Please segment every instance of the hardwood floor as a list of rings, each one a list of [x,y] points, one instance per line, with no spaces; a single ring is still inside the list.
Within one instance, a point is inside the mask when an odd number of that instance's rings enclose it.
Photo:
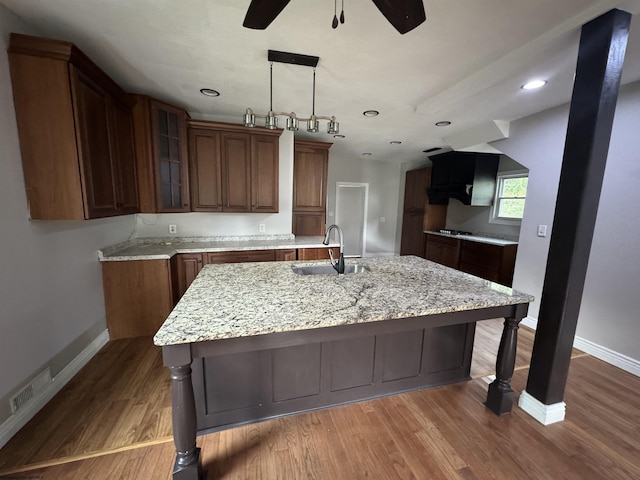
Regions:
[[[488,384],[480,377],[492,372],[502,321],[480,322],[474,355],[473,380],[449,386],[418,391],[247,425],[199,437],[198,442],[209,478],[242,479],[462,479],[640,479],[640,396],[640,379],[575,350],[566,391],[567,416],[564,422],[544,427],[519,408],[499,418],[483,406]],[[151,346],[149,339],[112,341],[46,408],[0,451],[0,478],[85,479],[170,479],[175,449],[170,437],[168,379],[160,364],[159,350]],[[533,335],[529,329],[521,328],[517,365],[512,384],[517,393],[524,390]],[[132,369],[123,375],[111,372],[121,368]]]

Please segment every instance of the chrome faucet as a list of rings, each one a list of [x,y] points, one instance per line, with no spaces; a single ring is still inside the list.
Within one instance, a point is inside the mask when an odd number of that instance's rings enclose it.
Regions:
[[[330,262],[334,269],[340,274],[344,274],[345,268],[344,260],[343,251],[344,246],[343,233],[340,227],[335,224],[333,224],[327,228],[327,229],[323,244],[328,245],[330,240],[330,236],[333,229],[335,229],[338,231],[340,247],[339,253],[339,257],[337,261],[334,258],[333,251],[330,247],[329,250]]]

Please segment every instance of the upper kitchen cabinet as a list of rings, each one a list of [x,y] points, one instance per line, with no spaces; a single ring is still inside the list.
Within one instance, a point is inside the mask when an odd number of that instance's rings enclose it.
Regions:
[[[292,230],[294,235],[308,236],[325,235],[326,214],[327,177],[328,171],[328,154],[331,143],[311,141],[294,141],[294,148],[293,218]]]
[[[497,172],[500,156],[499,154],[454,151],[430,157],[433,167],[431,183],[428,193],[430,204],[447,205],[450,198],[454,198],[466,205],[479,206],[491,206],[494,198]]]
[[[137,162],[138,185],[140,198],[140,210],[144,213],[177,213],[190,211],[187,154],[187,113],[182,109],[143,95],[136,95],[136,104],[134,110],[135,143]]]
[[[14,99],[22,155],[24,175],[31,218],[43,220],[78,220],[104,217],[138,212],[136,176],[133,140],[132,108],[135,100],[125,92],[105,73],[72,43],[11,33],[8,50]]]
[[[192,211],[244,213],[277,213],[279,205],[278,179],[279,175],[279,140],[282,130],[250,129],[239,125],[214,122],[190,120],[188,132],[189,142],[189,163]]]

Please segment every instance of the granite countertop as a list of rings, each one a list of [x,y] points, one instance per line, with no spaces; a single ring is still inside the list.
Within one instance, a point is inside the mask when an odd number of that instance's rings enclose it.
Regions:
[[[100,261],[118,261],[164,259],[168,259],[179,253],[191,253],[260,250],[310,248],[328,248],[323,244],[324,236],[314,236],[296,237],[290,234],[281,235],[198,237],[182,237],[142,238],[133,240],[99,250],[98,254]],[[331,242],[328,246],[337,247],[339,243]]]
[[[297,275],[291,271],[292,265],[318,265],[328,261],[224,264],[205,266],[154,337],[154,343],[159,346],[199,342],[370,322],[532,302],[532,296],[414,256],[395,256],[358,259],[357,263],[363,264],[370,269],[364,273],[343,275]]]
[[[460,235],[448,234],[439,232],[431,231],[424,231],[424,233],[463,240],[473,241],[477,242],[503,246],[510,245],[517,245],[519,242],[510,240],[497,238],[480,236],[470,235]]]

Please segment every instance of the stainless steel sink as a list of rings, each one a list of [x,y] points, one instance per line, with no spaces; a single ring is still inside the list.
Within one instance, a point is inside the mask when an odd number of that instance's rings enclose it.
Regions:
[[[299,266],[293,265],[291,268],[294,273],[300,275],[336,275],[338,274],[335,268],[330,264],[328,265]],[[344,274],[357,274],[370,271],[369,267],[362,264],[346,264]]]

